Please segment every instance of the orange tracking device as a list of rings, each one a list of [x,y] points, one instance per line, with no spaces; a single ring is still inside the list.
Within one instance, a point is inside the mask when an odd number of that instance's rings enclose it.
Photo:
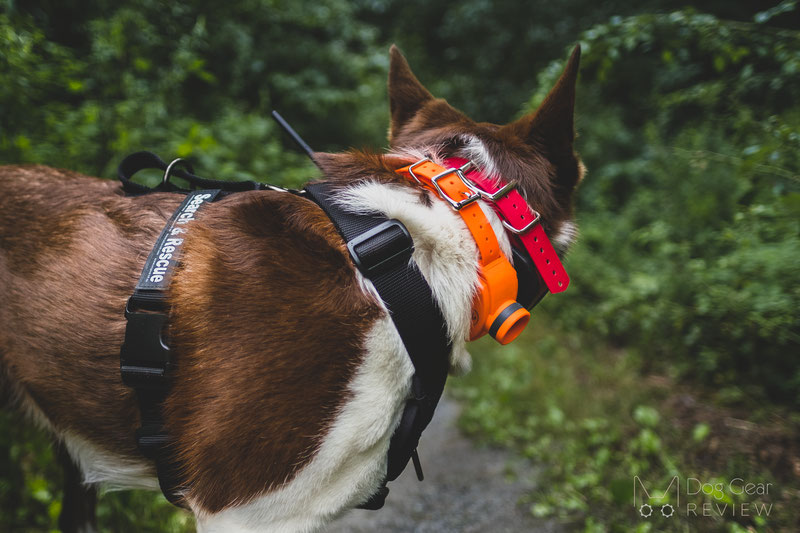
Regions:
[[[531,314],[516,301],[518,286],[516,271],[500,250],[500,245],[488,219],[476,201],[481,196],[466,184],[463,174],[465,168],[444,168],[427,158],[396,171],[414,180],[423,187],[434,192],[453,207],[465,222],[475,241],[479,251],[481,271],[481,286],[473,301],[470,336],[470,340],[474,340],[488,333],[502,344],[508,344],[518,336],[528,323]]]

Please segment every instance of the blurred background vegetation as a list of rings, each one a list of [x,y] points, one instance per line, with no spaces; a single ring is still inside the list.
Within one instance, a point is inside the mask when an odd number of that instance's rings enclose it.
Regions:
[[[465,405],[463,428],[489,443],[512,447],[542,466],[539,487],[522,502],[535,514],[584,531],[800,531],[800,30],[800,7],[796,0],[683,2],[674,0],[525,2],[472,0],[450,3],[415,0],[300,1],[0,0],[0,163],[38,162],[113,179],[118,161],[129,152],[149,148],[165,157],[192,156],[200,175],[298,185],[317,175],[313,166],[289,145],[268,114],[278,108],[315,149],[384,148],[388,117],[385,89],[389,43],[398,44],[425,85],[477,120],[505,123],[537,105],[555,80],[572,45],[579,40],[584,50],[578,97],[578,148],[589,170],[576,200],[581,237],[566,262],[574,284],[566,294],[546,299],[534,314],[535,325],[520,341],[502,349],[483,341],[473,347],[475,371],[452,386]],[[53,531],[60,507],[60,474],[47,438],[12,414],[0,417],[0,531]],[[774,484],[775,491],[754,501],[774,504],[770,516],[640,518],[631,504],[634,474],[655,485],[676,475],[725,482],[735,477]],[[100,497],[100,525],[106,531],[191,531],[192,521],[155,494],[122,491]],[[754,500],[727,492],[721,495],[698,494],[696,504]]]

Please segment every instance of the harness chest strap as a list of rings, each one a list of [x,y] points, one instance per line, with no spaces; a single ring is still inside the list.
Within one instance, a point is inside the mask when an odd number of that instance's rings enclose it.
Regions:
[[[350,213],[335,202],[335,189],[330,183],[318,182],[306,186],[307,197],[320,206],[333,223],[345,242],[352,258],[361,273],[370,280],[386,306],[414,367],[411,388],[411,396],[406,402],[399,424],[392,435],[388,454],[386,479],[393,482],[405,468],[409,460],[413,458],[418,477],[422,478],[416,453],[417,445],[422,432],[429,423],[443,391],[447,375],[451,345],[443,315],[433,296],[431,289],[412,258],[413,242],[409,233],[400,221],[381,216]],[[381,507],[388,491],[385,485],[361,508],[376,509]]]
[[[175,505],[184,506],[180,481],[178,473],[179,467],[173,457],[168,434],[165,428],[161,407],[170,389],[171,350],[165,338],[169,306],[167,296],[170,281],[181,252],[186,233],[194,220],[196,212],[208,203],[218,198],[220,190],[190,191],[163,229],[147,259],[136,287],[125,309],[127,323],[124,342],[120,352],[120,368],[122,381],[135,390],[142,422],[136,433],[137,447],[143,455],[155,462],[160,487],[166,498]]]

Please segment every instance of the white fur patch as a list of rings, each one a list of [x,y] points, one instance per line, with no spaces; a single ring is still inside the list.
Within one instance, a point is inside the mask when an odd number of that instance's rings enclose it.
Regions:
[[[348,509],[368,499],[380,485],[386,473],[386,460],[391,436],[400,419],[405,401],[409,394],[413,367],[400,337],[388,315],[375,323],[365,341],[366,355],[351,384],[352,399],[344,405],[314,458],[288,484],[249,503],[212,514],[202,513],[194,501],[190,503],[198,518],[198,529],[201,533],[290,532],[309,532],[317,530]]]
[[[27,394],[19,392],[16,398],[24,413],[38,426],[55,435],[65,446],[71,458],[78,466],[83,474],[85,484],[101,484],[104,490],[136,489],[159,490],[159,485],[152,466],[146,461],[137,461],[122,457],[102,449],[80,436],[70,431],[62,431],[53,426],[50,421]]]
[[[159,485],[153,468],[148,462],[130,460],[105,451],[90,443],[86,440],[70,432],[66,432],[59,435],[70,455],[80,468],[84,476],[84,484],[100,484],[104,490],[142,489],[151,490],[159,490]]]
[[[489,177],[494,178],[498,177],[498,172],[493,159],[483,142],[477,138],[466,134],[460,136],[465,146],[458,151],[476,165]]]
[[[578,233],[577,227],[573,221],[564,221],[561,225],[556,233],[552,236],[547,236],[550,238],[559,254],[564,254],[568,250],[572,243],[576,240]]]

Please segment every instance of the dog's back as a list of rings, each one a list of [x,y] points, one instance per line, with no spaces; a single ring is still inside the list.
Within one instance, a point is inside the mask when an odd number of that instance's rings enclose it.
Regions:
[[[132,393],[118,381],[109,378],[119,373],[118,352],[125,325],[122,314],[131,277],[135,279],[138,259],[163,222],[162,213],[178,201],[165,201],[163,207],[152,202],[147,208],[136,212],[126,209],[126,202],[115,183],[41,166],[0,166],[0,355],[13,395],[29,411],[48,426],[57,420],[59,432],[90,433],[108,441],[121,441],[120,436],[129,432],[136,413]],[[107,412],[98,405],[110,408],[100,422],[86,418],[85,412]],[[129,455],[137,452],[126,438],[124,449]]]

